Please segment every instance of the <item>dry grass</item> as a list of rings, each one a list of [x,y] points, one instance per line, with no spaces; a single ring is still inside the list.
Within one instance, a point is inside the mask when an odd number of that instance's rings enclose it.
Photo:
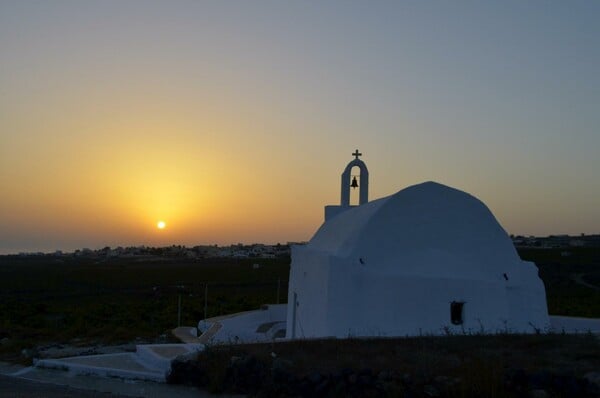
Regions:
[[[411,384],[421,391],[427,384],[435,384],[436,379],[456,380],[445,392],[443,396],[468,397],[515,397],[515,392],[507,387],[507,376],[516,372],[531,374],[542,372],[559,375],[570,375],[580,379],[585,373],[600,370],[600,343],[596,335],[575,335],[548,334],[542,335],[499,335],[452,336],[401,338],[304,340],[263,344],[233,345],[208,347],[198,360],[206,380],[201,384],[216,392],[226,391],[231,382],[227,375],[234,358],[252,358],[261,364],[265,385],[269,385],[269,371],[276,360],[282,360],[289,364],[287,371],[297,379],[308,377],[316,372],[325,375],[334,375],[350,371],[357,372],[366,371],[377,376],[382,372],[391,372],[397,381],[407,377]],[[401,390],[407,387],[400,382],[392,386]]]
[[[541,368],[556,371],[571,371],[579,373],[600,369],[600,343],[594,334],[578,335],[547,334],[539,335],[518,335],[501,334],[491,335],[396,338],[360,339],[338,339],[304,340],[263,344],[220,346],[211,347],[211,355],[215,358],[217,352],[226,357],[248,355],[252,355],[263,361],[271,361],[273,352],[277,357],[291,360],[297,374],[305,374],[310,371],[329,372],[333,370],[370,368],[375,371],[389,369],[404,373],[430,373],[433,369],[437,375],[442,373],[448,376],[467,376],[473,369],[488,368],[491,373],[496,368],[520,368],[526,370],[533,370]]]

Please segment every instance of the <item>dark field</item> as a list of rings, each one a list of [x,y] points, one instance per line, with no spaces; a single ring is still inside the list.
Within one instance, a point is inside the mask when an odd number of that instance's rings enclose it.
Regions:
[[[208,282],[207,317],[259,308],[260,304],[277,302],[278,280],[280,280],[280,302],[287,302],[287,284],[289,272],[289,259],[217,259],[189,260],[181,258],[153,257],[108,260],[102,259],[66,257],[60,259],[48,256],[31,257],[1,256],[0,264],[0,360],[17,360],[22,349],[58,342],[78,345],[123,343],[136,340],[153,341],[178,325],[178,298],[182,301],[181,324],[193,326],[204,317],[204,300],[205,286]],[[536,262],[546,286],[550,314],[589,317],[600,317],[600,270],[600,250],[596,248],[567,249],[571,253],[568,257],[561,254],[566,249],[529,249],[520,251],[522,258]],[[253,269],[254,263],[260,264],[261,268]]]
[[[205,300],[205,287],[208,282],[207,316],[211,317],[229,313],[259,308],[261,304],[277,302],[278,280],[280,280],[280,302],[287,302],[287,286],[289,271],[289,259],[253,259],[248,260],[216,259],[191,261],[177,258],[113,259],[108,262],[100,262],[96,259],[35,257],[2,256],[0,260],[0,339],[6,338],[0,347],[0,359],[13,360],[19,357],[21,349],[56,342],[79,345],[126,343],[134,340],[153,341],[178,325],[178,301],[181,296],[181,325],[195,326],[204,316]],[[254,263],[262,266],[253,270]]]
[[[570,248],[568,249],[519,249],[519,253],[522,259],[535,262],[538,266],[540,276],[545,283],[549,314],[560,315],[600,318],[600,248]]]

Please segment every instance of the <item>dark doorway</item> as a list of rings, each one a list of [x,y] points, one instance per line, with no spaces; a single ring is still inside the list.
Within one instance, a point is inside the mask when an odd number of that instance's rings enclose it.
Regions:
[[[463,324],[463,320],[464,302],[460,302],[454,301],[452,302],[451,303],[451,323],[455,325],[458,325]]]

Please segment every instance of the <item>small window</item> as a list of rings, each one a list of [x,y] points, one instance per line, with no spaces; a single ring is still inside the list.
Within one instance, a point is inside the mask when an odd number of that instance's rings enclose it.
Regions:
[[[464,302],[460,302],[454,301],[452,302],[451,303],[451,323],[455,325],[458,325],[463,324],[463,318]]]

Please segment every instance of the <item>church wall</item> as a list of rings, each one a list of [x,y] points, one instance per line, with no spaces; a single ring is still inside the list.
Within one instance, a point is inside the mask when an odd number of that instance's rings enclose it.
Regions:
[[[518,271],[518,277],[509,279],[508,292],[508,298],[510,313],[510,327],[516,330],[531,330],[536,328],[542,331],[548,329],[550,324],[547,309],[545,290],[543,282],[538,276],[538,269],[532,262],[521,262],[520,266],[516,268]]]
[[[506,329],[506,321],[509,317],[505,286],[500,283],[476,281],[428,278],[411,278],[384,274],[346,267],[347,274],[330,287],[330,311],[329,334],[340,337],[359,336],[386,336],[455,333],[470,332],[474,333],[483,331],[490,332],[502,331]],[[450,305],[451,301],[464,301],[464,323],[460,325],[452,325],[450,315]]]
[[[305,247],[292,247],[292,259],[288,297],[288,309],[287,314],[286,337],[291,338],[294,332],[296,338],[320,336],[326,335],[327,303],[327,292],[329,277],[329,254],[309,250]],[[296,297],[295,315],[294,312],[294,301]]]

